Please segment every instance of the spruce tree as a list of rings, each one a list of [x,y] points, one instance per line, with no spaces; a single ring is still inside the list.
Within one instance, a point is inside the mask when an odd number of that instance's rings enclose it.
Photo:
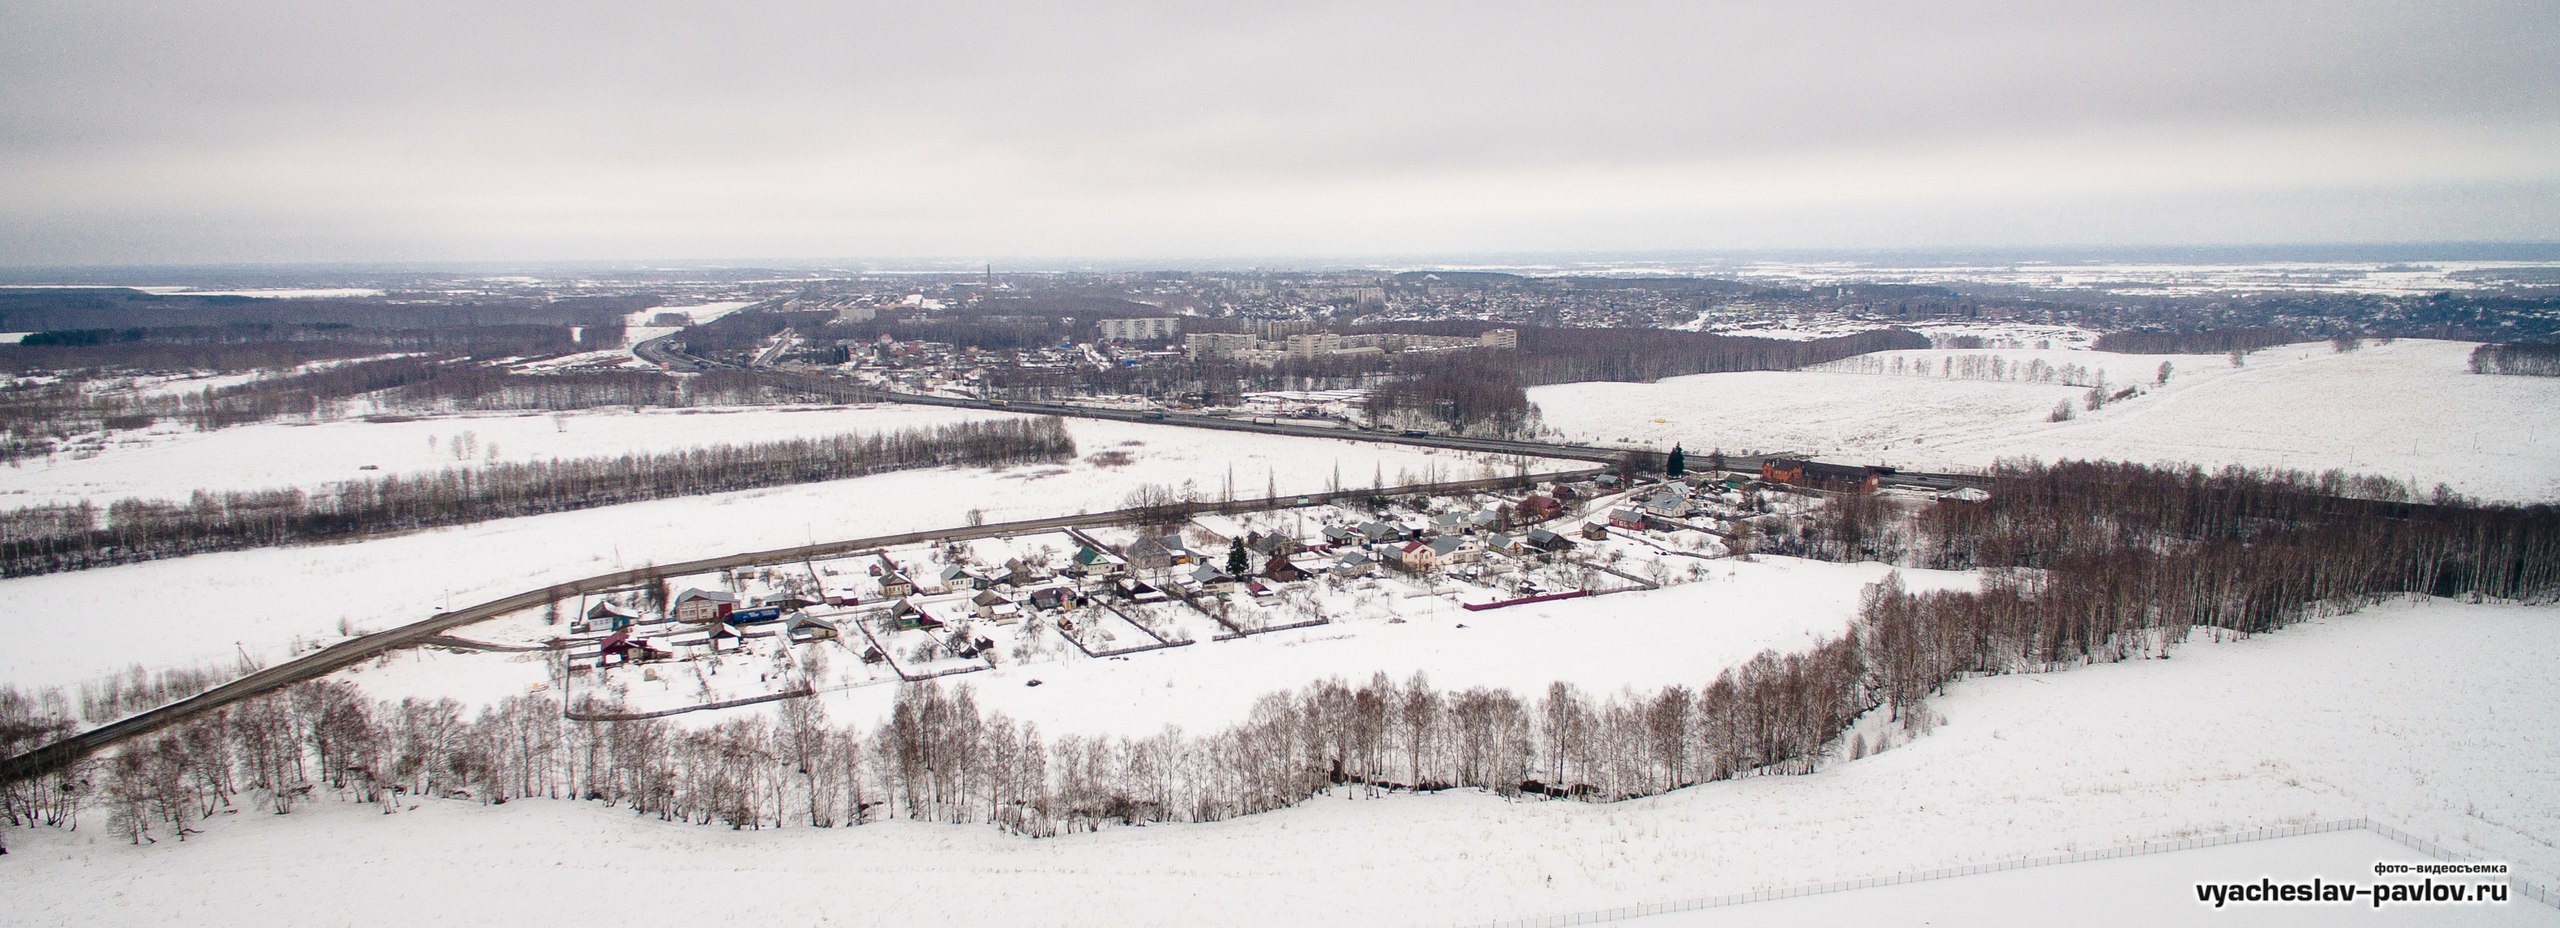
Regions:
[[[1250,561],[1245,547],[1241,538],[1232,539],[1227,559],[1227,572],[1230,576],[1243,577],[1250,571]]]
[[[1685,474],[1686,466],[1684,450],[1680,444],[1675,443],[1667,458],[1666,475],[1677,479]]]

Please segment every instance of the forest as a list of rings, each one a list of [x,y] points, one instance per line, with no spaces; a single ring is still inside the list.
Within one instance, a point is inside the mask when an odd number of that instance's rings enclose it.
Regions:
[[[1561,681],[1538,693],[1435,687],[1426,677],[1323,680],[1261,697],[1246,718],[1221,730],[1133,737],[1045,736],[1036,727],[978,707],[969,689],[909,683],[879,725],[834,725],[815,700],[785,700],[771,713],[696,728],[663,720],[570,722],[552,697],[515,696],[471,714],[455,700],[370,700],[344,681],[312,682],[236,706],[55,773],[0,786],[0,818],[12,824],[65,826],[102,814],[113,834],[138,842],[185,837],[203,818],[240,805],[280,813],[317,798],[373,803],[393,815],[405,794],[504,802],[538,797],[595,802],[670,821],[735,828],[850,826],[890,818],[985,824],[1032,836],[1154,821],[1209,821],[1292,806],[1332,787],[1369,791],[1474,788],[1502,795],[1612,801],[1736,777],[1808,773],[1821,765],[1924,733],[1937,720],[1928,699],[1965,676],[2058,671],[2085,664],[2165,656],[2197,626],[2247,635],[2413,593],[2549,602],[2560,590],[2560,515],[2550,507],[2482,507],[2442,494],[2422,502],[2404,487],[2308,475],[2068,463],[2002,467],[1985,503],[1935,502],[1912,514],[1855,493],[1838,497],[1801,541],[1811,555],[1983,570],[1979,591],[1910,593],[1894,575],[1868,588],[1846,633],[1792,653],[1767,652],[1688,685],[1597,695]],[[0,756],[22,752],[74,729],[72,702],[63,692],[0,689]],[[619,699],[610,692],[578,697],[588,712],[614,712]],[[1888,725],[1849,728],[1879,710]]]
[[[2266,327],[2243,327],[2237,328],[2190,330],[2133,330],[2108,332],[2099,336],[2093,346],[2097,351],[2131,354],[2224,354],[2235,351],[2246,353],[2269,347],[2302,341],[2302,337],[2289,329]]]
[[[650,500],[843,479],[898,470],[948,466],[993,466],[1072,459],[1077,454],[1072,436],[1055,416],[961,423],[903,430],[738,445],[722,444],[660,454],[490,463],[480,467],[334,483],[316,491],[198,492],[187,501],[124,499],[101,510],[91,503],[29,507],[0,512],[0,576],[16,577],[247,548],[317,542]]]
[[[1520,372],[1499,363],[1488,363],[1486,351],[1466,351],[1430,354],[1401,366],[1408,377],[1381,385],[1366,396],[1366,411],[1377,421],[1399,425],[1466,429],[1498,437],[1525,437],[1537,425],[1538,411],[1528,398]]]

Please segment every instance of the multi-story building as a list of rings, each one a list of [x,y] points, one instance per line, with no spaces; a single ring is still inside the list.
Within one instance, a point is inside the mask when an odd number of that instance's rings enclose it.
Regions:
[[[1304,359],[1332,353],[1340,350],[1343,336],[1331,333],[1289,335],[1286,340],[1286,349],[1291,356]]]
[[[1260,339],[1255,335],[1240,333],[1193,333],[1185,336],[1185,349],[1188,356],[1195,360],[1206,358],[1223,358],[1259,348]]]
[[[1259,320],[1252,323],[1252,332],[1265,341],[1278,341],[1302,334],[1316,332],[1317,322],[1312,319],[1278,319],[1274,320]]]
[[[1100,335],[1105,341],[1168,341],[1175,338],[1179,330],[1179,317],[1143,317],[1138,318],[1104,319],[1099,321]]]

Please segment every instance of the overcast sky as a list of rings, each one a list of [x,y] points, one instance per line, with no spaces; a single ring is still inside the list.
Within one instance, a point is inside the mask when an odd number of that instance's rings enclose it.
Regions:
[[[2560,2],[1868,2],[1861,0],[1630,3],[824,2],[189,0],[0,0],[0,264],[968,257],[1185,257],[1546,251],[2560,239]]]

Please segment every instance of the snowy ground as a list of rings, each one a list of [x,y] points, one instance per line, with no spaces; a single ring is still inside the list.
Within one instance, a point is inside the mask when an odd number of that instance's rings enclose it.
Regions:
[[[90,500],[100,505],[124,497],[182,499],[196,490],[245,490],[292,486],[313,487],[333,481],[473,467],[494,461],[519,461],[663,452],[710,444],[739,444],[927,426],[993,418],[998,415],[935,407],[886,405],[622,410],[600,409],[558,414],[516,413],[439,416],[390,423],[348,419],[317,423],[271,422],[205,431],[172,424],[110,444],[93,458],[26,461],[0,472],[0,507]]]
[[[681,326],[652,326],[648,324],[661,313],[679,313],[685,315],[696,325],[705,324],[754,303],[746,301],[727,301],[685,306],[662,306],[629,314],[626,318],[625,347],[682,330]]]
[[[200,925],[535,923],[584,920],[607,904],[624,923],[686,925],[988,923],[1152,925],[1450,924],[1578,911],[2011,859],[2300,821],[2375,815],[2547,885],[2560,867],[2559,733],[2545,710],[2560,694],[2544,656],[2560,645],[2560,609],[2430,603],[2388,606],[2242,641],[2194,643],[2170,659],[1962,682],[1935,704],[1947,722],[1932,735],[1809,776],[1748,779],[1613,805],[1501,800],[1477,792],[1361,799],[1349,791],[1293,809],[1216,824],[1120,828],[1049,840],[1012,839],[986,827],[896,823],[855,829],[748,832],[670,824],[586,804],[530,800],[493,808],[427,799],[386,817],[373,808],[317,802],[286,818],[247,813],[213,822],[185,846],[120,847],[100,831],[16,830],[8,859],[13,925],[118,924],[183,917]],[[2351,833],[1849,894],[1660,919],[1656,924],[1870,921],[1897,923],[2212,920],[2251,924],[2372,924],[2559,924],[2560,912],[2517,901],[2502,909],[2320,907],[2193,908],[2192,881],[2323,876],[2371,882],[2371,862],[2423,860],[2417,853]],[[628,886],[616,874],[699,876]]]
[[[2226,904],[2221,910],[2197,904],[2196,883],[2254,883],[2264,876],[2280,884],[2322,881],[2367,886],[2415,881],[2397,875],[2377,879],[2370,870],[2375,861],[2418,862],[2427,859],[2371,831],[2356,830],[2129,858],[2073,863],[1627,920],[1626,928],[1714,928],[1751,925],[2012,924],[2147,926],[2203,921],[2259,926],[2394,925],[2549,925],[2560,921],[2560,913],[2511,892],[2506,905],[2389,904],[2378,911],[2366,900],[2348,904]]]
[[[1070,419],[1084,458],[1061,465],[921,471],[506,520],[345,544],[262,549],[0,581],[0,629],[43,645],[0,649],[0,679],[27,687],[69,684],[135,663],[158,666],[230,659],[240,649],[273,661],[293,645],[414,621],[440,607],[460,607],[548,584],[642,565],[962,524],[973,509],[989,522],[1118,509],[1139,484],[1192,485],[1203,499],[1219,497],[1232,467],[1237,496],[1321,490],[1339,473],[1345,486],[1487,476],[1475,455],[1387,445]],[[953,418],[931,407],[799,413],[764,409],[727,415],[573,415],[564,433],[546,416],[307,427],[263,426],[237,445],[223,431],[202,436],[214,446],[194,453],[123,449],[41,470],[0,471],[1,487],[31,486],[24,495],[0,496],[12,506],[61,497],[74,485],[106,499],[129,493],[180,496],[193,487],[266,487],[320,473],[353,473],[352,460],[379,461],[385,472],[451,465],[440,450],[466,430],[496,443],[511,453],[594,454],[877,429]],[[39,634],[49,616],[103,616],[74,635]],[[1127,451],[1132,463],[1106,468],[1088,459],[1105,450]]]
[[[2471,375],[2466,364],[2471,343],[2402,340],[2338,354],[2323,342],[2261,350],[2236,369],[2222,356],[2119,355],[2099,352],[1965,349],[1889,352],[1876,356],[1884,362],[1997,354],[2016,364],[2033,359],[2105,370],[2109,384],[2143,384],[2149,393],[2063,423],[2046,421],[2057,403],[2078,400],[2087,390],[2050,384],[1972,381],[1885,373],[1757,372],[1689,376],[1649,384],[1577,383],[1532,389],[1547,424],[1577,438],[1705,449],[1801,452],[1826,459],[1918,467],[1981,467],[2005,457],[2097,458],[2320,470],[2335,468],[2408,480],[2424,491],[2441,481],[2464,493],[2494,500],[2548,502],[2560,494],[2560,379]],[[2168,385],[2149,386],[2163,360],[2175,366]]]

